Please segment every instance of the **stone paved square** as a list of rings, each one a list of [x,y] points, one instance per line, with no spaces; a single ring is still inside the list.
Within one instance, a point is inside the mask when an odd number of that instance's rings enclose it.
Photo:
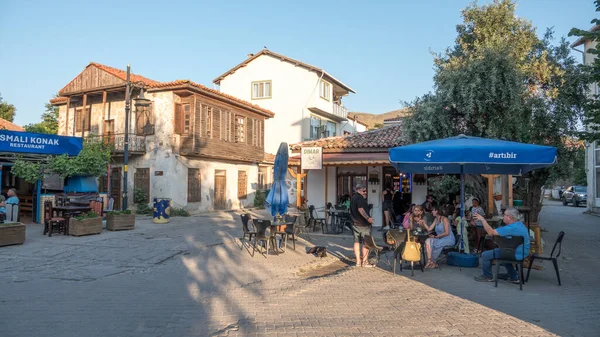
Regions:
[[[407,270],[393,276],[384,256],[376,269],[352,268],[351,236],[311,234],[312,241],[298,240],[295,251],[289,248],[283,254],[251,257],[245,249],[240,249],[241,224],[237,213],[219,213],[187,218],[173,218],[170,224],[153,224],[149,217],[138,217],[136,230],[123,232],[108,232],[88,237],[42,236],[42,225],[28,225],[25,245],[0,247],[0,336],[327,336],[597,336],[600,292],[595,289],[600,270],[595,247],[599,239],[600,218],[583,214],[583,208],[566,207],[548,200],[539,220],[545,229],[545,253],[549,251],[558,231],[564,230],[566,235],[559,263],[563,285],[559,288],[551,264],[543,263],[544,270],[534,270],[523,290],[508,282],[500,281],[497,289],[490,283],[478,283],[473,280],[480,269],[461,269],[442,265],[441,270],[416,271],[413,278]],[[321,259],[305,254],[306,248],[321,245],[328,247],[329,257]],[[265,211],[253,211],[264,217]]]

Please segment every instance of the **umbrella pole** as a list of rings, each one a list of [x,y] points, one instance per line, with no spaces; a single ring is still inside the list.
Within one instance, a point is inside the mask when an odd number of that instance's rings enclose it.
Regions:
[[[464,168],[461,164],[460,188],[460,192],[461,212],[461,220],[464,221],[465,208],[464,180],[465,178],[464,175]],[[463,227],[465,227],[461,225],[461,234],[460,251],[464,251],[464,234]]]

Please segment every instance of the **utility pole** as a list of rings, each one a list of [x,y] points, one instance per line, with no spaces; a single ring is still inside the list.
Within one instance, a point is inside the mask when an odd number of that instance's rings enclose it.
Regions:
[[[127,65],[126,79],[125,102],[125,122],[124,145],[124,158],[123,187],[123,191],[122,210],[127,210],[128,206],[128,166],[129,144],[129,119],[131,102],[130,91],[130,64]]]

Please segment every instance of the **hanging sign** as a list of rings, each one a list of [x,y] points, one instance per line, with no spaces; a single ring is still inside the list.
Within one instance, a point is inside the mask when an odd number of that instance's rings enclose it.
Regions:
[[[322,147],[303,147],[301,150],[301,169],[306,170],[313,169],[318,170],[322,169]]]
[[[0,152],[23,153],[27,153],[49,155],[57,155],[66,154],[70,156],[77,156],[82,148],[82,138],[78,137],[62,136],[45,134],[0,130]]]

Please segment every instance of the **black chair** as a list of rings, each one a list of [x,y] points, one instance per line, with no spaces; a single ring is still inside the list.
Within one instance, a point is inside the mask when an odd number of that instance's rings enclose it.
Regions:
[[[517,265],[517,272],[519,276],[519,280],[520,290],[522,290],[523,280],[524,282],[523,273],[523,260],[518,260],[514,257],[518,247],[521,245],[523,257],[526,257],[524,246],[524,237],[520,236],[505,237],[499,236],[493,236],[492,238],[493,242],[497,245],[500,250],[499,255],[494,257],[494,261],[496,262],[495,287],[497,287],[498,283],[499,269],[501,264],[505,264],[509,263]]]
[[[440,255],[436,261],[436,263],[439,267],[441,261],[445,258],[447,262],[447,256],[449,252],[459,252],[460,250],[460,245],[461,235],[456,233],[453,232],[455,239],[455,244],[446,246],[443,247]],[[459,267],[460,271],[461,270],[463,268]]]
[[[287,247],[288,238],[291,236],[294,251],[295,249],[295,232],[296,228],[295,226],[298,216],[286,215],[284,216],[286,227],[284,231],[280,231],[276,232],[276,234],[280,234],[282,237],[284,252]]]
[[[368,250],[367,256],[366,260],[368,261],[368,259],[369,255],[373,252],[375,252],[376,256],[376,261],[375,266],[377,266],[378,261],[379,263],[380,254],[386,250],[382,247],[377,246],[374,239],[371,235],[365,235],[363,244]]]
[[[312,221],[313,227],[313,231],[317,230],[316,229],[317,224],[321,225],[322,232],[325,233],[326,231],[326,226],[327,226],[325,218],[320,218],[318,217],[317,212],[314,206],[315,205],[310,205],[309,208],[309,217],[310,215],[309,225]]]
[[[396,274],[396,263],[399,262],[400,266],[400,271],[404,270],[403,269],[402,251],[405,245],[406,237],[406,231],[390,230],[386,232],[387,241],[393,240],[394,242],[393,246],[394,252],[394,256],[393,273]]]
[[[267,228],[271,227],[271,220],[254,219],[253,222],[256,229],[255,242],[254,242],[252,255],[253,257],[256,250],[257,244],[260,242],[265,243],[266,253],[265,257],[267,257],[269,252],[269,243],[275,252],[278,256],[275,239],[275,233],[272,229],[267,236]]]
[[[561,281],[558,267],[557,260],[561,253],[562,243],[565,234],[564,231],[561,231],[558,236],[556,240],[552,250],[550,256],[541,256],[536,254],[532,254],[530,258],[528,270],[526,278],[525,277],[525,282],[528,282],[529,276],[533,263],[535,259],[542,260],[552,261],[556,274],[559,286],[561,286]],[[557,247],[558,245],[558,252],[556,256],[554,256]]]
[[[241,218],[243,230],[243,235],[241,239],[241,246],[240,250],[244,248],[244,242],[246,238],[249,243],[250,243],[253,237],[257,234],[256,231],[251,231],[249,227],[249,222],[251,218],[250,214],[244,213],[246,214],[240,214]]]

